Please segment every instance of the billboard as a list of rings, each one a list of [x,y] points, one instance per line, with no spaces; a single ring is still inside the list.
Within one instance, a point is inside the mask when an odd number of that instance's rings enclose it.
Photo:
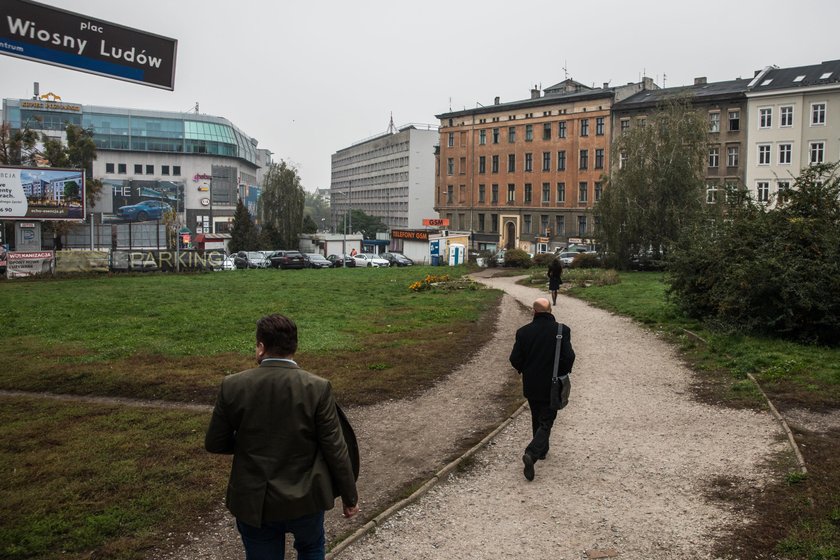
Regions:
[[[16,57],[174,91],[175,64],[177,40],[156,35],[27,0],[3,0],[3,11],[0,23],[0,53]]]
[[[0,220],[26,219],[31,220],[83,220],[85,213],[85,195],[84,170],[50,168],[12,167],[0,167]]]
[[[153,180],[123,180],[103,179],[103,186],[111,190],[112,202],[111,212],[113,220],[123,222],[163,221],[167,213],[172,212],[181,213],[184,209],[183,201],[184,189],[184,183],[177,181]]]

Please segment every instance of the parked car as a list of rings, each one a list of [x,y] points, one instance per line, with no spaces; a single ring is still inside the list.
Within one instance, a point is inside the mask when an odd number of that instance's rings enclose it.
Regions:
[[[222,271],[235,270],[237,269],[233,255],[225,255],[222,259],[214,260],[213,271]]]
[[[357,266],[362,267],[389,267],[389,261],[371,253],[357,253],[354,257]]]
[[[414,263],[414,261],[400,253],[385,252],[380,256],[390,262],[390,266],[396,266],[400,267],[405,266],[412,266]]]
[[[118,218],[131,221],[141,221],[161,219],[165,214],[172,211],[172,207],[167,203],[156,200],[148,200],[132,205],[119,207],[116,213]]]
[[[265,268],[269,268],[270,263],[260,251],[239,251],[234,257],[234,263],[237,269],[241,269],[252,268],[250,269]]]
[[[273,268],[286,269],[301,269],[306,266],[306,262],[302,253],[296,250],[281,250],[275,251],[268,257]]]
[[[580,252],[574,251],[568,251],[566,252],[562,252],[557,255],[563,265],[567,267],[571,265],[574,259]]]
[[[326,258],[331,262],[335,268],[346,267],[355,267],[356,263],[355,259],[349,255],[345,254],[343,256],[332,254]]]
[[[304,256],[307,268],[329,268],[333,267],[333,263],[326,258],[322,255],[317,253],[305,253]]]

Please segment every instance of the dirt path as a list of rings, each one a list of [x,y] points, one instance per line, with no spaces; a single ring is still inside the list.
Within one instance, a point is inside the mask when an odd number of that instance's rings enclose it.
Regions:
[[[626,319],[593,308],[578,300],[562,296],[554,314],[570,326],[577,359],[573,375],[573,401],[558,417],[548,459],[538,463],[536,478],[531,484],[523,478],[521,456],[530,434],[530,415],[522,414],[475,456],[474,467],[466,473],[456,473],[366,537],[339,553],[337,559],[535,558],[570,559],[612,557],[653,560],[710,559],[711,540],[721,526],[737,522],[727,506],[704,498],[710,484],[721,478],[738,485],[763,486],[768,475],[763,465],[776,454],[789,452],[778,427],[769,413],[721,408],[692,400],[690,389],[691,375],[666,343]],[[523,321],[500,321],[496,345],[501,345],[488,378],[500,378],[512,372],[505,359],[515,330]],[[526,305],[545,293],[516,284],[513,278],[483,278],[488,285],[501,289]],[[430,420],[449,413],[449,407],[440,408],[431,400],[423,415]]]

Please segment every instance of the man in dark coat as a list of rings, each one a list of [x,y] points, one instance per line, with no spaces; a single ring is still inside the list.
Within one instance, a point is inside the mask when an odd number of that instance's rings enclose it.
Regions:
[[[524,397],[528,400],[531,413],[533,438],[526,448],[522,459],[524,464],[524,474],[527,480],[532,481],[535,475],[534,465],[538,459],[544,459],[548,451],[550,433],[558,412],[550,408],[550,395],[558,330],[558,324],[551,312],[551,305],[547,299],[541,297],[533,303],[534,317],[532,322],[518,329],[516,333],[514,346],[509,359],[511,364],[522,376]],[[575,360],[575,354],[572,347],[569,327],[564,325],[562,332],[561,352],[558,371],[559,376],[570,373]]]
[[[342,497],[344,516],[349,518],[358,513],[356,484],[348,448],[343,436],[329,382],[301,369],[292,358],[297,348],[297,327],[291,319],[281,315],[271,315],[258,320],[256,335],[256,357],[259,367],[228,376],[223,381],[206,435],[205,448],[212,453],[234,454],[226,501],[227,507],[236,518],[248,560],[283,559],[286,533],[293,533],[299,558],[323,559],[325,554],[324,511],[333,508],[336,496]]]

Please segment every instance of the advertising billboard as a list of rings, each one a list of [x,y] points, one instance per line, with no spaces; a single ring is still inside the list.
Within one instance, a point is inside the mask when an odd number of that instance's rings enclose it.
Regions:
[[[113,220],[124,222],[162,221],[169,212],[183,212],[183,203],[184,183],[176,181],[152,180],[118,180],[104,179],[103,183],[105,187],[111,189]]]
[[[177,40],[156,35],[27,0],[3,0],[2,19],[0,23],[0,53],[16,57],[174,91],[175,64]]]
[[[50,168],[12,167],[0,167],[0,220],[28,219],[47,220],[83,220],[85,213],[85,187],[83,170]]]

